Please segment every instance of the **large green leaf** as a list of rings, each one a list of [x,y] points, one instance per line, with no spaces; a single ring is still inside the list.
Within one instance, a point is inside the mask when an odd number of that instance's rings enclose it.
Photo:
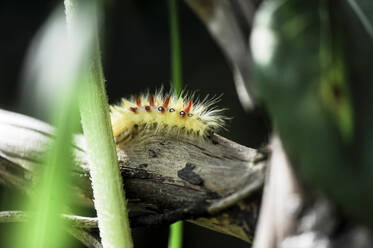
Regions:
[[[350,4],[344,1],[321,1],[283,0],[279,1],[269,1],[263,5],[256,17],[251,41],[257,79],[256,92],[267,108],[275,127],[280,136],[296,170],[306,183],[316,189],[325,193],[337,203],[349,215],[373,225],[373,216],[369,213],[373,207],[373,165],[373,154],[369,152],[373,144],[373,133],[371,129],[373,122],[371,112],[371,99],[373,99],[373,87],[369,82],[373,77],[371,63],[373,58],[372,41],[366,22],[362,22],[361,18]],[[366,15],[373,12],[364,11],[367,20],[373,20]]]

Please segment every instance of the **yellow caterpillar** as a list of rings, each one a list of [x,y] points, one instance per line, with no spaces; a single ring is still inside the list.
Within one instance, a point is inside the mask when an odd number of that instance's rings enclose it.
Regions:
[[[113,132],[116,142],[125,142],[129,141],[133,134],[143,131],[149,131],[158,134],[170,135],[175,137],[184,136],[191,136],[204,139],[217,130],[224,127],[224,123],[227,118],[221,115],[223,109],[217,109],[213,105],[219,100],[219,96],[208,100],[208,96],[202,100],[196,99],[193,94],[185,94],[183,93],[179,96],[173,92],[166,94],[161,90],[153,94],[149,93],[133,96],[130,100],[122,99],[121,105],[115,105],[110,107]]]

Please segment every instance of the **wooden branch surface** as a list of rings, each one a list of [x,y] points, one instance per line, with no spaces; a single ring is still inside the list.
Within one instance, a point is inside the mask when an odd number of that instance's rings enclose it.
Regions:
[[[195,223],[251,242],[259,210],[259,206],[264,177],[266,156],[256,150],[242,146],[217,135],[206,141],[198,141],[190,139],[147,134],[135,136],[129,144],[117,144],[118,158],[124,180],[124,185],[129,202],[131,226],[137,226],[167,224],[180,219],[187,219]],[[6,185],[18,188],[29,194],[28,181],[32,176],[33,171],[43,158],[43,153],[55,136],[53,128],[42,122],[26,116],[6,111],[0,109],[0,182]],[[74,193],[76,204],[93,207],[89,177],[89,164],[85,151],[85,141],[83,135],[77,135],[73,147],[76,164],[72,173],[76,183],[69,189]]]

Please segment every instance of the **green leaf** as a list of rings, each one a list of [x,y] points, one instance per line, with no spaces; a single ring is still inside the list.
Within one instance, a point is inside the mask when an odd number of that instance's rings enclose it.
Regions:
[[[33,63],[26,63],[26,76],[30,95],[44,97],[44,103],[50,107],[47,115],[56,129],[53,141],[46,151],[41,165],[35,167],[31,188],[30,202],[24,207],[30,211],[30,220],[15,234],[12,247],[28,247],[32,248],[53,247],[65,247],[69,245],[69,237],[65,232],[63,223],[59,215],[69,210],[70,196],[69,190],[71,181],[70,174],[73,158],[72,144],[74,133],[80,125],[79,114],[77,104],[78,87],[75,82],[77,62],[81,51],[72,54],[67,47],[66,28],[62,11],[55,11],[33,40],[32,52],[27,59]],[[38,107],[36,111],[42,111]]]
[[[316,1],[282,0],[280,1],[268,1],[261,8],[255,19],[251,43],[257,81],[255,85],[257,95],[264,103],[283,142],[291,161],[303,180],[317,190],[325,193],[341,207],[350,216],[373,226],[373,218],[371,214],[373,189],[373,156],[371,150],[373,146],[373,118],[371,112],[373,95],[372,78],[373,45],[368,26],[346,1]],[[368,10],[364,9],[363,13],[368,14]],[[366,16],[367,21],[372,19]]]

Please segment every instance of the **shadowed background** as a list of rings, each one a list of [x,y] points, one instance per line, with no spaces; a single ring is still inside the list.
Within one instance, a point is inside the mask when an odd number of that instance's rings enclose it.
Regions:
[[[147,1],[109,1],[103,26],[103,38],[101,44],[104,71],[107,82],[107,93],[111,104],[119,102],[120,98],[148,89],[155,89],[163,85],[168,88],[170,84],[170,51],[167,1]],[[222,135],[244,145],[251,147],[258,147],[265,141],[267,126],[260,113],[245,113],[239,103],[230,69],[221,52],[200,21],[185,3],[180,2],[180,26],[184,85],[190,90],[198,90],[199,95],[203,96],[207,94],[218,95],[223,93],[222,100],[217,104],[221,107],[228,109],[226,114],[233,119],[228,124],[227,131],[223,131]],[[0,108],[22,113],[44,120],[44,116],[30,105],[21,104],[21,79],[22,67],[27,50],[32,38],[51,12],[58,5],[58,1],[8,1],[0,3],[0,27],[3,34],[0,38]],[[232,247],[247,247],[247,243],[236,239],[185,223],[184,240],[184,247],[224,247],[228,245]],[[167,247],[168,226],[160,228],[149,229],[145,228],[134,229],[134,237],[135,247]],[[1,210],[10,209],[6,201],[8,191],[1,190],[0,201]],[[11,224],[0,224],[0,235],[4,235]]]

